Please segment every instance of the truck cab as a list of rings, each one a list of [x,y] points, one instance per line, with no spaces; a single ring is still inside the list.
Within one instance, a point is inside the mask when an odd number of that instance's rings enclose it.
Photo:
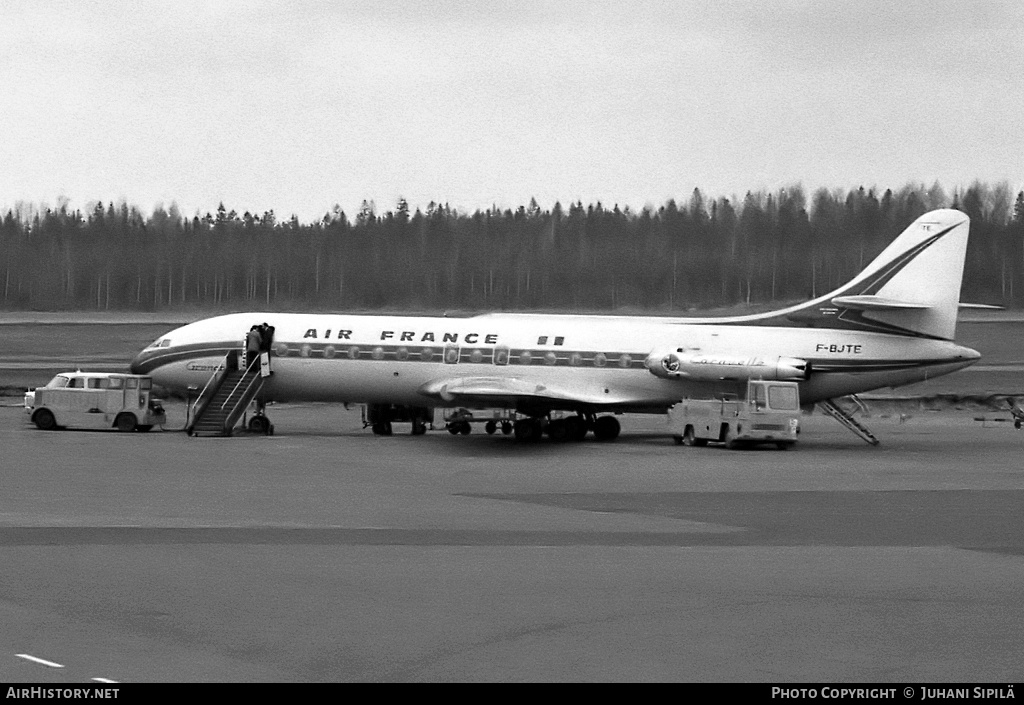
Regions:
[[[86,429],[118,430],[123,432],[148,431],[155,425],[166,423],[166,416],[161,404],[152,397],[152,378],[148,376],[116,373],[75,371],[57,374],[47,385],[28,392],[25,397],[26,412],[37,427],[43,430],[72,427]]]
[[[796,382],[749,380],[739,394],[726,394],[710,399],[683,399],[668,410],[668,423],[670,432],[677,445],[703,446],[711,442],[724,444],[728,449],[770,443],[781,449],[787,449],[797,441],[799,430],[799,388]]]

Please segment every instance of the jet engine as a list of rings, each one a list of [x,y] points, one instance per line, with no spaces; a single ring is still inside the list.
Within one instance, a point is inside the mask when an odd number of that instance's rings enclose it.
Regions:
[[[656,376],[667,379],[680,379],[698,381],[716,381],[726,379],[752,379],[802,381],[808,379],[812,365],[806,360],[788,357],[751,357],[684,352],[677,351],[656,351],[649,355],[645,363],[649,371]]]

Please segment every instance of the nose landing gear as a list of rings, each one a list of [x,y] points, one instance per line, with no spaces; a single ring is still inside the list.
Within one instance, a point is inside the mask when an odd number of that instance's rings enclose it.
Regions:
[[[266,403],[262,401],[256,400],[256,410],[254,414],[249,420],[247,425],[247,429],[250,433],[266,435],[273,435],[274,431],[274,426],[265,414]]]

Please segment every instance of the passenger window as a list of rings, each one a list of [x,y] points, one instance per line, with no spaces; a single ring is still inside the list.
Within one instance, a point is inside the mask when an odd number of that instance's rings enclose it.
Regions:
[[[92,389],[99,389],[101,386],[101,379],[97,378],[88,378],[86,381],[87,388]]]
[[[151,389],[152,385],[152,380],[147,378],[140,380],[140,386],[142,390],[147,390]]]
[[[68,386],[71,388],[84,388],[84,378],[73,378]]]
[[[126,378],[126,385],[128,389],[134,389],[138,387],[139,381],[137,378]]]
[[[109,381],[109,389],[123,389],[123,378],[110,378]]]

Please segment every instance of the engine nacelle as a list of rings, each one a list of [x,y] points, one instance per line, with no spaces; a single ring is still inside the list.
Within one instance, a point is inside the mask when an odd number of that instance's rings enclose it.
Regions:
[[[811,363],[802,359],[787,357],[748,357],[733,355],[715,355],[689,352],[667,351],[654,351],[646,360],[646,366],[653,375],[667,379],[682,379],[698,381],[717,381],[727,379],[753,379],[799,381],[807,380],[811,371]]]

